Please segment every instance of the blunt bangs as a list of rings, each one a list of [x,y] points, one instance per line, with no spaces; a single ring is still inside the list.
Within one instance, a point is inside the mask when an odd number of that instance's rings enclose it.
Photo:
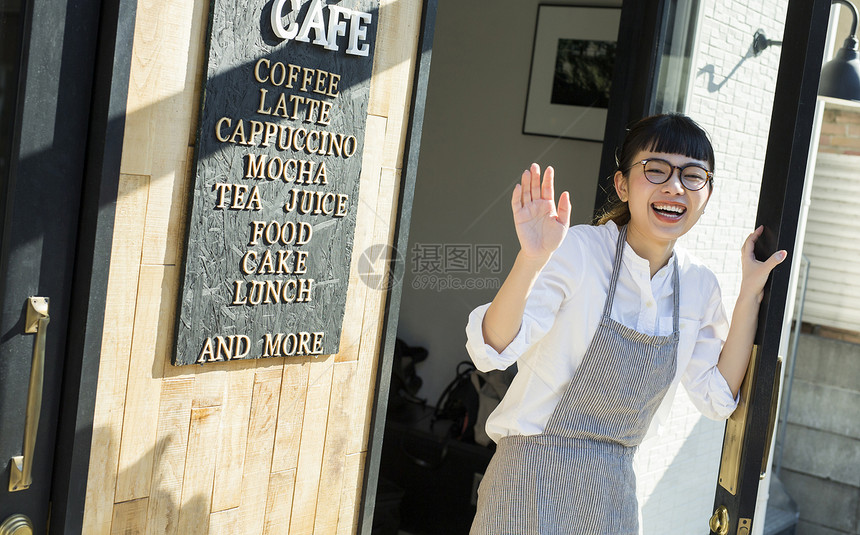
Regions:
[[[623,170],[631,165],[633,157],[640,151],[649,151],[681,154],[694,159],[704,161],[708,163],[710,171],[714,172],[715,160],[713,148],[706,132],[696,123],[688,117],[680,114],[665,114],[646,118],[638,122],[631,127],[626,138],[620,155],[619,168]]]

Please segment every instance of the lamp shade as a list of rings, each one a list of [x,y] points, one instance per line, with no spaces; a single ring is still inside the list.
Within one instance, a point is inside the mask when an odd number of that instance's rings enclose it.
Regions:
[[[860,58],[856,45],[857,41],[849,37],[844,45],[836,54],[833,60],[826,63],[822,68],[818,94],[826,100],[832,100],[845,104],[851,104],[860,106]]]

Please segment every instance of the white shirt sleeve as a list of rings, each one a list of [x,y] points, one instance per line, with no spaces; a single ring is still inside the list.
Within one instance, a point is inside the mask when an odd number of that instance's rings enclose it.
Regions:
[[[466,329],[467,339],[466,348],[477,369],[484,372],[507,369],[512,364],[549,331],[556,319],[558,310],[580,284],[582,279],[582,263],[581,246],[574,232],[569,231],[563,243],[550,259],[539,275],[527,299],[520,329],[515,337],[502,352],[496,352],[490,345],[486,344],[483,335],[483,320],[490,303],[481,305],[470,313]]]
[[[717,367],[721,351],[727,335],[729,325],[721,297],[719,286],[714,278],[713,286],[706,310],[699,328],[698,335],[691,359],[681,378],[681,382],[687,391],[692,402],[706,417],[717,420],[727,419],[736,408],[739,398],[732,395],[729,385]]]

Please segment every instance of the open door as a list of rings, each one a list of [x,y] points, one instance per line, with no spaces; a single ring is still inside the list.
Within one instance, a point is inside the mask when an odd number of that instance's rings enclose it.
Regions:
[[[787,250],[791,259],[795,243],[814,117],[815,107],[831,4],[830,0],[789,0],[781,56],[756,223],[766,227],[756,251],[757,258],[764,259],[780,248]],[[779,349],[791,271],[788,265],[774,271],[765,289],[751,361],[741,392],[742,402],[727,424],[720,472],[715,495],[714,514],[710,523],[711,533],[719,535],[752,533],[755,525],[764,522],[764,518],[754,518],[760,481],[764,479],[770,466],[769,453],[776,417],[782,359]]]
[[[799,217],[831,0],[788,0],[783,35],[768,35],[772,40],[771,61],[778,57],[778,74],[765,82],[774,88],[770,126],[767,134],[760,193],[754,226],[750,220],[749,230],[764,224],[765,231],[755,253],[762,260],[778,249],[789,251],[789,260],[775,270],[765,289],[750,367],[741,390],[741,404],[726,426],[712,516],[701,520],[702,532],[710,525],[712,534],[746,535],[766,519],[755,517],[759,486],[769,467],[768,453],[775,423],[782,361],[779,350]],[[618,45],[619,56],[632,58],[616,65],[601,164],[602,183],[597,192],[595,209],[603,205],[615,165],[615,148],[623,137],[626,126],[637,119],[655,113],[676,111],[691,113],[677,97],[683,95],[684,80],[669,80],[683,72],[693,77],[708,77],[707,90],[717,96],[724,85],[751,83],[745,70],[763,51],[753,46],[754,36],[750,33],[748,43],[726,52],[738,65],[717,73],[700,50],[698,64],[683,63],[691,55],[687,45],[705,40],[698,32],[706,33],[706,26],[715,22],[712,14],[704,24],[698,12],[706,2],[687,0],[678,2],[624,2]],[[745,23],[756,25],[755,17],[765,18],[755,12]],[[745,24],[726,23],[734,32]],[[700,114],[719,113],[699,107]],[[741,121],[745,119],[743,109],[737,113]],[[682,89],[672,94],[672,85]],[[718,162],[718,174],[724,173]]]

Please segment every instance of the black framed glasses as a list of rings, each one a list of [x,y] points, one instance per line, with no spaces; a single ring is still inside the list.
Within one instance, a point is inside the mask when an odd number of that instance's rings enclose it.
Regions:
[[[637,165],[643,165],[645,177],[650,182],[654,184],[660,184],[664,183],[670,179],[675,169],[678,169],[681,183],[684,188],[690,191],[697,191],[703,188],[709,181],[713,181],[713,173],[696,163],[691,163],[681,166],[675,166],[666,160],[658,158],[649,158],[634,163],[628,170],[628,171]]]

